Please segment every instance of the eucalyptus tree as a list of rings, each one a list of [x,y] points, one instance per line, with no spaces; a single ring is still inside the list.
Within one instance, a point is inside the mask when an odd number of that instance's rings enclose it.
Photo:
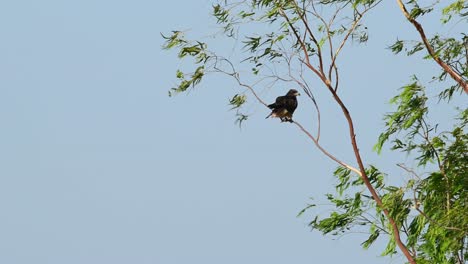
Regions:
[[[352,42],[362,43],[368,41],[369,33],[363,19],[368,13],[376,11],[382,0],[226,0],[213,3],[212,14],[221,31],[213,36],[244,45],[241,49],[229,50],[230,56],[211,50],[205,41],[186,39],[186,32],[176,30],[164,36],[164,49],[178,49],[178,58],[193,57],[193,72],[176,71],[177,85],[169,90],[169,96],[188,91],[199,84],[209,74],[221,74],[238,82],[239,90],[229,102],[236,111],[239,125],[249,117],[242,110],[249,96],[266,107],[258,91],[263,88],[273,86],[278,82],[291,82],[301,88],[313,105],[317,128],[313,133],[296,121],[292,121],[322,153],[338,164],[333,174],[338,179],[335,193],[325,196],[335,209],[328,216],[318,215],[309,222],[311,227],[326,234],[337,235],[365,228],[369,235],[361,245],[367,249],[379,238],[387,240],[387,246],[382,255],[403,254],[409,263],[464,263],[467,257],[468,207],[467,193],[468,187],[468,109],[464,107],[455,108],[454,118],[448,118],[451,128],[442,130],[429,116],[435,107],[453,108],[454,97],[466,101],[468,72],[468,36],[462,33],[428,35],[424,26],[419,20],[424,15],[437,13],[442,27],[467,27],[468,3],[463,0],[439,1],[395,1],[394,8],[401,10],[402,18],[414,27],[414,39],[398,40],[390,46],[391,51],[411,56],[424,53],[424,63],[435,63],[439,70],[434,72],[433,81],[425,84],[414,74],[390,101],[394,106],[384,118],[386,124],[374,148],[379,154],[387,143],[392,151],[401,151],[414,160],[416,165],[411,167],[401,163],[396,164],[411,177],[399,186],[389,184],[385,174],[375,166],[368,165],[359,150],[354,121],[342,94],[342,89],[351,89],[339,81],[341,70],[338,65],[345,46]],[[320,109],[315,94],[328,94],[345,117],[350,146],[354,154],[353,164],[343,161],[324,147],[320,138]],[[311,88],[311,77],[321,82],[321,87]],[[427,95],[428,89],[438,90],[439,96],[435,98]],[[301,214],[316,206],[312,204],[300,212]]]

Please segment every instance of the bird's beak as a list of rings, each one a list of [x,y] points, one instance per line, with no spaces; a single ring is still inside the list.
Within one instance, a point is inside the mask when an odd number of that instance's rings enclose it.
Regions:
[[[296,93],[296,96],[300,96],[301,94],[300,93]]]

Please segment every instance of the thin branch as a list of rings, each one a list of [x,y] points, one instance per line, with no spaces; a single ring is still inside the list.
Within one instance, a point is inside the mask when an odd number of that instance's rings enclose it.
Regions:
[[[238,83],[241,86],[246,88],[251,91],[251,92],[256,98],[260,103],[267,107],[268,107],[268,104],[266,103],[260,98],[252,87],[252,86],[245,84],[241,82],[239,74],[235,69],[234,65],[228,59],[220,57],[215,57],[216,62],[213,68],[217,70],[218,72],[226,74],[233,77]],[[231,66],[232,70],[232,72],[228,72],[221,69],[217,66],[217,64],[219,60],[223,61],[227,63]]]
[[[346,7],[347,3],[346,3],[342,6],[336,9],[336,10],[329,22],[327,23],[324,19],[317,11],[312,0],[312,7],[314,11],[312,14],[318,19],[321,21],[325,28],[327,37],[328,39],[330,55],[330,60],[333,60],[334,55],[333,50],[332,33],[331,35],[330,28],[334,21],[340,11]],[[335,84],[335,92],[338,88],[339,79],[338,70],[336,65],[335,63],[333,67],[335,70],[336,79]],[[332,81],[332,73],[330,69],[328,76],[328,80]],[[324,74],[323,70],[322,69],[322,74]]]
[[[319,143],[315,137],[310,134],[301,124],[296,121],[293,121],[294,124],[311,139],[319,150],[331,159],[341,165],[341,166],[346,168],[352,171],[361,176],[362,176],[361,172],[356,168],[350,165],[349,165],[342,161],[337,158],[324,149]]]
[[[399,164],[395,164],[399,167],[416,177],[419,180],[421,180],[421,177],[413,170],[405,166],[404,164],[400,163]]]
[[[329,73],[330,77],[331,75],[332,70],[335,65],[336,61],[337,58],[347,41],[350,35],[354,32],[360,21],[365,13],[369,11],[373,7],[370,7],[366,9],[361,13],[358,12],[358,16],[354,21],[347,33],[341,42],[341,43],[338,48],[335,52],[333,56],[331,64],[329,68]],[[337,88],[336,86],[335,91],[336,93]]]
[[[450,201],[451,199],[449,189],[450,191],[450,181],[445,171],[445,169],[443,165],[437,150],[434,146],[431,139],[430,140],[429,131],[429,127],[427,123],[426,123],[424,119],[423,118],[421,124],[422,124],[421,128],[423,129],[424,133],[425,134],[421,135],[426,142],[430,147],[434,154],[436,158],[437,164],[441,173],[445,180],[447,185],[446,198],[446,207],[447,211],[450,211],[451,204]]]
[[[310,28],[306,17],[305,12],[301,12],[301,11],[296,1],[291,1],[293,2],[295,6],[296,12],[298,14],[302,21],[305,27],[306,28],[305,33],[308,33],[310,37],[316,46],[317,48],[317,53],[319,60],[319,67],[321,72],[323,73],[323,60],[322,55],[321,48],[315,36]]]
[[[309,96],[313,102],[315,107],[317,111],[317,136],[316,138],[318,142],[320,138],[321,126],[321,118],[320,107],[319,109],[318,104],[315,99],[315,98],[310,90],[310,89],[311,88],[307,87],[310,92],[310,94]],[[303,75],[303,71],[301,70],[300,76],[302,81],[307,85],[307,83],[304,78]],[[302,63],[301,66],[302,68]]]
[[[433,60],[437,62],[442,69],[450,75],[453,80],[454,80],[462,87],[466,94],[468,94],[468,82],[459,74],[451,67],[438,56],[429,42],[427,38],[423,28],[421,24],[414,19],[408,12],[405,6],[401,0],[396,0],[399,7],[406,18],[413,25],[420,35],[421,39],[423,42],[429,54],[433,59]]]
[[[417,191],[413,188],[413,191],[414,209],[418,212],[430,222],[433,224],[446,229],[449,230],[453,230],[460,231],[466,234],[468,231],[468,229],[457,228],[457,227],[446,226],[437,222],[430,217],[423,211],[419,208],[421,204],[416,196]],[[403,166],[402,168],[403,168],[406,170]],[[408,171],[411,172],[411,170]]]
[[[288,67],[288,71],[290,78],[300,86],[312,101],[317,112],[317,134],[316,139],[318,142],[320,138],[321,124],[321,118],[320,109],[317,102],[314,97],[310,88],[305,80],[303,76],[303,71],[302,67],[303,65],[302,63],[300,64],[301,68],[300,73],[300,77],[302,81],[300,81],[295,77],[293,75],[291,71],[291,59],[287,60]]]
[[[448,230],[453,230],[460,231],[466,234],[468,231],[460,228],[455,227],[445,226],[437,222],[428,216],[423,211],[418,208],[420,207],[415,207],[416,210],[427,219],[432,223],[440,227],[444,228]]]
[[[285,13],[283,9],[280,8],[279,10],[281,14],[285,19],[288,24],[292,30],[298,42],[299,42],[304,54],[305,60],[304,64],[311,70],[316,74],[323,80],[325,80],[329,82],[324,75],[313,66],[310,62],[310,57],[307,50],[306,46],[299,35],[299,34],[296,29],[291,22],[289,18]]]

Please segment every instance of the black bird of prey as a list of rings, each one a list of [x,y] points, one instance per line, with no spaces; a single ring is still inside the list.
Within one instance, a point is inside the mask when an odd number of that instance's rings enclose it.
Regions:
[[[268,107],[273,110],[272,111],[266,118],[270,117],[271,116],[280,118],[281,122],[286,122],[284,121],[293,122],[292,117],[293,114],[298,104],[296,96],[299,96],[300,94],[297,90],[293,89],[290,89],[286,95],[277,97],[275,103],[268,105]]]

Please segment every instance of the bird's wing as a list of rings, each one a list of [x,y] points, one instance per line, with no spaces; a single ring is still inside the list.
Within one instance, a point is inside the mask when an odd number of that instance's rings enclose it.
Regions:
[[[269,105],[267,106],[271,109],[277,110],[280,109],[285,109],[291,114],[294,112],[297,107],[297,100],[295,96],[279,96],[278,98],[277,96],[275,103]]]
[[[285,99],[286,99],[286,96],[280,96],[276,98],[275,104],[280,105],[282,105],[283,104]]]
[[[281,96],[276,99],[275,105],[277,105],[277,107],[297,107],[297,99],[293,96]]]
[[[288,99],[288,97],[286,96],[281,96],[277,97],[275,102],[274,104],[274,108],[284,108],[286,106]]]
[[[274,103],[267,106],[271,109],[275,109],[277,107],[276,104],[277,103]]]
[[[295,110],[297,107],[297,100],[293,95],[292,97],[288,96],[284,96],[281,101],[282,103],[282,107],[286,109],[288,112],[292,114]]]
[[[276,109],[284,107],[284,98],[287,96],[280,96],[276,98],[275,103],[273,103],[267,106],[271,109]]]

